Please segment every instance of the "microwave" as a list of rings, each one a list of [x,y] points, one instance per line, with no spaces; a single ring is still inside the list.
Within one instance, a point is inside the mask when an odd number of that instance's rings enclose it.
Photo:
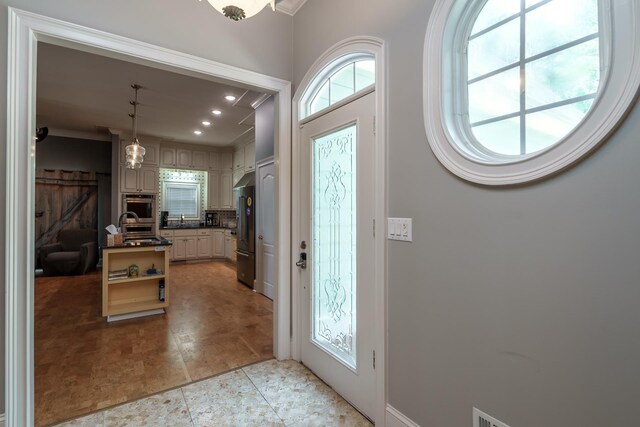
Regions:
[[[126,223],[151,223],[155,224],[156,220],[156,199],[154,195],[126,194],[123,197],[122,208],[123,212],[128,211],[135,213],[138,217],[138,220],[130,216],[124,219]]]

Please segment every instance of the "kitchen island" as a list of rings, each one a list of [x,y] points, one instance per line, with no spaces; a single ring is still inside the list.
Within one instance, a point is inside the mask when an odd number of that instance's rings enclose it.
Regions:
[[[169,271],[169,259],[172,242],[163,238],[151,238],[127,241],[123,244],[103,248],[102,307],[102,314],[109,321],[120,320],[164,313],[164,308],[169,305],[170,288]]]

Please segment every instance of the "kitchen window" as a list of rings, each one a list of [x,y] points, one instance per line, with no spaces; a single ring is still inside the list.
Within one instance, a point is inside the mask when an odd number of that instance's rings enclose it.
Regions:
[[[199,183],[192,183],[170,182],[165,181],[163,187],[163,209],[169,212],[169,219],[180,219],[183,214],[185,220],[199,220],[201,216],[200,199],[201,190]]]
[[[491,185],[515,184],[539,179],[563,169],[597,147],[617,125],[632,105],[640,80],[639,5],[635,2],[616,2],[609,0],[438,0],[432,13],[425,42],[424,79],[424,103],[425,125],[430,146],[438,159],[453,173],[470,181]]]

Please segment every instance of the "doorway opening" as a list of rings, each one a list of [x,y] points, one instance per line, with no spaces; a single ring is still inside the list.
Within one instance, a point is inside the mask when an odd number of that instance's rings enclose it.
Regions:
[[[131,62],[211,81],[225,81],[248,90],[256,89],[273,95],[276,108],[276,135],[273,155],[276,160],[278,178],[275,205],[277,257],[276,272],[277,284],[273,306],[273,354],[279,359],[290,358],[289,307],[289,269],[279,264],[288,262],[289,240],[289,156],[290,138],[287,131],[291,117],[287,114],[290,95],[290,83],[277,79],[164,49],[10,8],[10,44],[13,48],[8,60],[10,72],[8,76],[10,101],[8,122],[7,193],[13,203],[7,205],[6,275],[7,301],[7,409],[7,422],[9,426],[35,424],[34,413],[34,310],[35,230],[34,221],[35,156],[36,100],[35,69],[38,41]]]

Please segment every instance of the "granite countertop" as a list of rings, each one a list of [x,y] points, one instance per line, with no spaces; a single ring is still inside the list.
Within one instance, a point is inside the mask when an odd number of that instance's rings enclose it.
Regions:
[[[238,227],[210,226],[194,226],[188,225],[190,226],[175,226],[159,227],[160,230],[179,230],[200,229],[215,229],[230,230],[234,230]]]
[[[166,239],[160,236],[156,236],[152,238],[142,238],[126,240],[121,244],[117,245],[109,246],[103,245],[100,249],[116,249],[136,247],[147,247],[164,246],[168,246],[172,245],[172,241]]]

